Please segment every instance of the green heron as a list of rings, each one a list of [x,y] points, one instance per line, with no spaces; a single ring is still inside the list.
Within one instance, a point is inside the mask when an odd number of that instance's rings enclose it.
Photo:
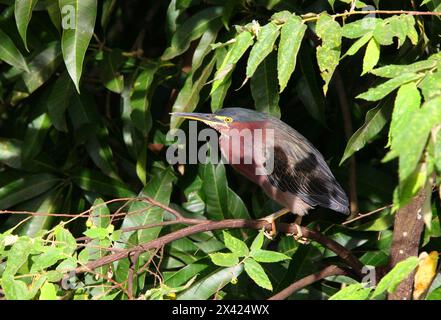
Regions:
[[[172,113],[172,115],[200,121],[220,132],[219,143],[222,155],[237,171],[261,187],[267,195],[285,208],[262,219],[272,223],[275,232],[274,220],[287,213],[291,212],[301,217],[307,213],[312,207],[320,206],[349,215],[347,196],[332,174],[330,169],[320,152],[303,136],[288,125],[276,118],[260,112],[242,108],[224,108],[212,114],[196,113]],[[262,139],[237,139],[238,134],[245,130],[250,131],[252,138],[255,131],[260,131]],[[232,145],[232,140],[239,141],[237,145]],[[248,156],[251,161],[246,161]],[[267,164],[272,161],[272,165]]]

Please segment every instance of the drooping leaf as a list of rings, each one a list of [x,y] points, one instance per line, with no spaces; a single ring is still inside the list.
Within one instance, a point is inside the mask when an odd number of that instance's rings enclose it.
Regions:
[[[61,44],[62,46],[63,57],[70,76],[78,92],[80,92],[80,81],[83,70],[83,65],[85,57],[86,51],[92,38],[94,30],[97,11],[97,0],[59,0],[60,9],[62,13],[67,13],[63,17],[63,31]]]
[[[257,35],[257,40],[255,44],[252,48],[247,62],[246,73],[247,78],[251,78],[259,66],[269,54],[273,51],[275,43],[279,35],[280,31],[280,27],[271,22],[260,28]]]
[[[325,83],[323,87],[323,91],[326,96],[328,89],[328,85],[339,62],[341,51],[341,47],[342,29],[339,24],[333,18],[326,14],[321,14],[317,22],[316,31],[317,35],[323,40],[321,46],[317,47],[317,60],[321,73],[323,79]]]
[[[258,250],[253,251],[255,252],[251,252],[251,257],[258,262],[266,263],[270,263],[283,261],[291,258],[282,253],[274,251],[264,250],[260,249]]]
[[[116,93],[121,93],[123,89],[124,85],[124,78],[119,69],[124,60],[124,58],[119,50],[114,50],[111,52],[103,52],[103,60],[101,61],[100,68],[101,74],[100,72],[101,79],[105,87],[109,90]]]
[[[32,12],[38,0],[15,0],[15,7],[14,11],[17,28],[22,39],[26,49],[29,51],[27,43],[27,33],[28,25],[30,21],[32,16]]]
[[[279,101],[279,96],[277,84],[273,81],[277,74],[276,55],[271,53],[265,60],[261,62],[256,71],[251,79],[251,91],[255,104],[256,110],[272,115],[276,117],[280,117],[280,111],[278,103]]]
[[[277,67],[280,90],[281,93],[285,88],[295,68],[297,56],[303,37],[307,27],[303,22],[302,19],[296,16],[291,16],[281,29],[280,41],[278,51],[278,57],[277,59],[278,63]]]
[[[47,100],[47,104],[48,114],[51,121],[55,128],[59,129],[58,130],[66,132],[67,128],[65,118],[65,113],[71,101],[72,95],[74,91],[74,87],[72,81],[71,81],[67,72],[64,72],[57,80],[54,84],[51,89]]]
[[[365,122],[352,136],[348,142],[344,152],[344,154],[340,162],[340,165],[353,154],[361,149],[377,135],[383,128],[387,122],[390,116],[391,110],[392,105],[386,101],[385,103],[381,103],[376,107],[372,109],[367,112]]]
[[[17,48],[14,43],[8,35],[0,29],[0,59],[9,64],[24,71],[29,72],[29,70],[26,61],[21,53]]]
[[[363,68],[362,75],[363,75],[369,72],[375,67],[379,60],[380,56],[380,46],[375,39],[376,38],[371,38],[367,46],[363,62]]]

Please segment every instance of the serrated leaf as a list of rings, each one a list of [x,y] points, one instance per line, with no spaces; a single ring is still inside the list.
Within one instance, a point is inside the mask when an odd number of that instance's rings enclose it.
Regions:
[[[268,55],[273,51],[275,43],[279,35],[280,28],[271,22],[266,25],[260,28],[258,33],[256,42],[252,48],[247,62],[246,73],[247,78],[251,78],[259,66]]]
[[[329,298],[329,300],[367,300],[368,297],[371,291],[371,289],[367,288],[366,289],[362,283],[355,283],[357,284],[352,284],[347,286],[336,293]]]
[[[276,55],[272,53],[262,61],[255,72],[250,82],[252,96],[255,103],[255,107],[258,111],[272,115],[280,119],[279,94],[277,84],[274,80],[277,74]]]
[[[83,67],[86,51],[92,38],[94,30],[97,12],[97,0],[59,0],[59,5],[62,12],[66,11],[66,14],[63,18],[63,31],[61,44],[62,44],[63,57],[70,76],[78,92],[80,92],[80,80],[82,75]]]
[[[374,291],[372,295],[372,299],[386,291],[389,293],[393,293],[396,289],[399,284],[417,267],[419,261],[417,257],[410,257],[396,264],[393,269],[386,274],[380,281]]]
[[[29,72],[29,70],[26,61],[21,53],[17,48],[14,43],[8,35],[0,29],[0,59],[9,64],[19,69]]]
[[[338,23],[331,17],[328,14],[322,13],[319,17],[316,28],[316,33],[322,40],[321,46],[317,47],[317,60],[321,73],[321,75],[325,83],[323,87],[323,91],[326,96],[328,89],[328,85],[339,62],[341,51],[341,47],[342,29]]]
[[[406,73],[387,81],[373,88],[371,88],[366,92],[358,95],[356,98],[365,100],[370,101],[375,101],[380,100],[399,87],[404,84],[418,79],[422,77],[422,75],[413,73]]]
[[[280,88],[279,92],[283,92],[292,74],[295,69],[297,56],[304,35],[307,28],[300,17],[296,16],[291,16],[282,27],[281,30],[280,41],[278,50],[277,67],[279,83]]]
[[[367,46],[365,54],[363,61],[363,70],[361,75],[363,75],[371,71],[377,64],[379,60],[380,56],[380,46],[375,39],[376,38],[371,38]]]
[[[237,265],[239,262],[238,256],[236,254],[232,253],[213,253],[209,255],[212,261],[215,265],[226,267],[231,267]]]
[[[260,264],[254,260],[249,258],[245,260],[244,264],[244,268],[246,272],[249,276],[256,284],[265,289],[272,291],[273,289],[272,285],[269,279],[264,270]]]
[[[416,73],[428,69],[430,69],[436,66],[438,62],[435,60],[425,60],[423,61],[419,61],[412,64],[406,65],[389,65],[379,68],[372,70],[371,73],[378,76],[388,78],[395,78],[404,74],[405,73]]]
[[[57,226],[54,231],[55,238],[57,242],[56,244],[57,248],[61,250],[63,254],[67,256],[71,256],[75,251],[77,248],[77,244],[75,239],[69,230],[66,229],[60,226]]]
[[[347,38],[354,39],[362,37],[367,34],[374,31],[376,25],[382,21],[382,19],[370,17],[365,17],[365,18],[357,20],[353,22],[345,24],[342,28],[342,36]]]
[[[66,257],[66,255],[64,255],[63,251],[58,248],[54,247],[48,247],[47,250],[39,255],[35,256],[32,257],[32,261],[33,261],[31,269],[31,273],[37,272],[43,270],[52,266],[60,260]]]
[[[30,21],[32,16],[32,12],[38,0],[15,0],[15,6],[14,11],[17,28],[25,46],[26,50],[29,51],[27,43],[27,33],[28,25]]]
[[[234,237],[228,233],[224,231],[223,233],[225,246],[232,252],[238,256],[241,257],[247,256],[249,254],[249,250],[247,246],[243,241],[239,239]]]
[[[285,254],[273,251],[259,249],[252,252],[251,253],[251,257],[258,262],[267,263],[273,263],[289,259],[291,258],[285,255]]]

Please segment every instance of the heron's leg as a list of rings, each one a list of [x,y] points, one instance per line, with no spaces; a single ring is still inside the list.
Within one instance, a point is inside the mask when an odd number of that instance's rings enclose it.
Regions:
[[[294,235],[293,233],[292,235],[296,241],[302,244],[306,244],[310,243],[310,240],[304,237],[303,236],[302,232],[301,227],[302,216],[297,216],[294,223],[297,230],[297,233]]]
[[[275,224],[275,220],[290,212],[290,210],[285,208],[277,211],[269,215],[259,219],[260,220],[264,220],[271,224],[272,226],[272,228],[270,232],[269,233],[267,232],[263,233],[270,239],[273,239],[277,232]]]

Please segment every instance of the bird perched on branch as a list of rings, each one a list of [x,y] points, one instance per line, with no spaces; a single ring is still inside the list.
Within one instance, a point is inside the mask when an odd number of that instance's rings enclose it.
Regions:
[[[220,133],[219,144],[223,157],[240,173],[261,187],[267,195],[285,208],[262,219],[272,223],[275,234],[274,220],[287,213],[291,212],[301,217],[315,206],[320,206],[349,215],[348,202],[346,194],[336,180],[320,152],[302,135],[279,119],[260,112],[242,108],[224,108],[212,114],[196,113],[172,113],[172,115],[203,122]]]

